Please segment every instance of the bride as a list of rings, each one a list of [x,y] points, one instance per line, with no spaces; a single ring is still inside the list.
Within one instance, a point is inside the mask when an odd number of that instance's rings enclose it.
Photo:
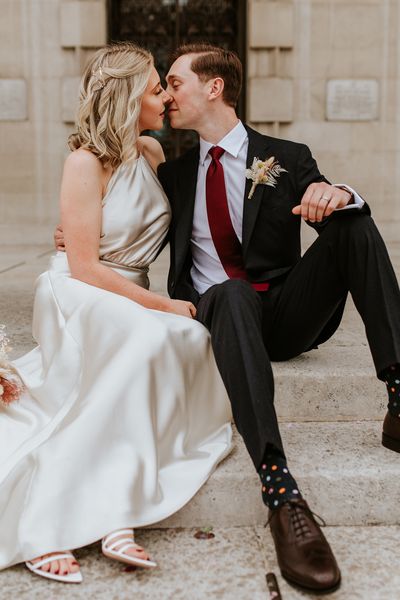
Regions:
[[[150,53],[130,43],[113,44],[96,52],[82,78],[77,133],[70,137],[71,154],[66,158],[61,188],[61,220],[68,252],[53,255],[48,270],[37,280],[32,331],[39,346],[12,364],[25,386],[19,400],[0,407],[0,569],[23,561],[37,575],[64,582],[82,582],[80,567],[69,550],[102,540],[102,553],[109,558],[144,567],[157,566],[145,550],[134,542],[133,528],[158,522],[180,509],[200,489],[220,460],[229,452],[231,443],[230,406],[213,358],[208,331],[194,319],[195,307],[189,302],[169,299],[149,291],[148,268],[162,247],[170,221],[170,207],[154,172],[164,157],[160,144],[152,138],[139,136],[139,131],[161,129],[169,97],[162,87]]]

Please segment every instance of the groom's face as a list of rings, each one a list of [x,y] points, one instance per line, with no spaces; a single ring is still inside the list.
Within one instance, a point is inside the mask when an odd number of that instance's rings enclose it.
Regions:
[[[173,98],[168,108],[169,117],[172,128],[187,129],[197,129],[206,116],[207,110],[209,106],[208,98],[209,86],[209,82],[204,82],[199,79],[198,75],[191,70],[191,62],[196,55],[190,54],[186,54],[178,58],[172,65],[166,77],[167,83],[167,93]]]

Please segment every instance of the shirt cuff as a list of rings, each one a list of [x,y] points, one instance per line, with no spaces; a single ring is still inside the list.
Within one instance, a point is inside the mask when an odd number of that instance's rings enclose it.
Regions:
[[[348,192],[353,194],[353,203],[349,204],[346,206],[341,208],[335,209],[337,211],[349,209],[353,209],[355,208],[360,209],[364,206],[365,202],[362,198],[356,191],[346,184],[333,184],[334,187],[344,188]]]

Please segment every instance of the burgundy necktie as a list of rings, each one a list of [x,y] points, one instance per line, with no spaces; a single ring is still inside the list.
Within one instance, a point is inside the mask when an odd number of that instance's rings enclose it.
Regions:
[[[216,145],[209,150],[212,160],[207,171],[206,178],[206,200],[207,212],[210,230],[214,245],[223,267],[229,278],[236,279],[249,280],[244,267],[242,255],[242,249],[233,227],[228,206],[223,167],[219,159],[225,151]],[[269,287],[269,283],[252,283],[253,288],[257,291],[266,291]]]

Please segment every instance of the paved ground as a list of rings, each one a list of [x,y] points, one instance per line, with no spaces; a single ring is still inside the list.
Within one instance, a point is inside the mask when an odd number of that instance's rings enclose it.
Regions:
[[[337,556],[343,575],[343,587],[329,597],[336,600],[397,600],[400,596],[400,576],[398,486],[400,472],[394,456],[389,456],[379,445],[379,420],[384,409],[382,390],[371,372],[372,367],[361,324],[349,304],[343,326],[333,340],[318,352],[276,367],[279,411],[289,438],[296,438],[289,450],[297,471],[304,474],[303,482],[322,514],[341,526],[325,528],[326,534]],[[264,574],[271,569],[277,574],[284,600],[314,597],[299,592],[288,586],[279,575],[270,534],[262,525],[264,514],[258,498],[248,499],[257,493],[257,483],[239,440],[235,452],[222,465],[185,513],[177,516],[173,527],[139,531],[138,541],[144,543],[160,566],[152,572],[136,571],[128,572],[120,565],[102,557],[98,544],[76,551],[82,566],[84,584],[74,587],[48,582],[32,575],[22,565],[0,572],[0,600],[22,599],[31,600],[74,598],[124,600],[133,597],[158,600],[214,600],[255,600],[268,598]],[[46,267],[51,251],[51,228],[42,228],[32,231],[32,227],[13,229],[0,226],[0,322],[6,322],[14,346],[13,357],[31,349],[33,343],[30,333],[34,280]],[[338,473],[351,473],[346,452],[354,454],[352,443],[359,449],[352,470],[359,468],[377,485],[368,484],[357,494],[356,486],[348,490],[350,478],[337,485]],[[166,253],[152,268],[153,289],[165,294]],[[215,538],[211,540],[196,540],[192,525],[214,525]],[[230,493],[235,507],[233,522],[242,523],[242,527],[232,527],[223,514]],[[324,465],[324,483],[320,490],[316,486],[322,472],[308,466],[318,455]],[[400,265],[400,245],[391,247],[391,254],[398,272]],[[293,397],[301,398],[301,407],[293,424]],[[363,512],[366,503],[375,509],[375,520]],[[361,409],[369,424],[354,423]],[[363,526],[350,526],[355,515]],[[218,497],[218,491],[225,487],[228,495]],[[336,370],[328,368],[334,354]],[[243,486],[234,488],[234,481],[240,480]],[[298,450],[302,439],[304,452],[300,455]],[[218,512],[212,510],[213,502],[219,504]],[[286,381],[290,375],[291,381],[288,393]],[[372,522],[381,523],[377,526],[363,525]],[[336,392],[345,386],[345,393]],[[330,402],[321,403],[322,396]],[[342,449],[337,454],[335,444]]]
[[[146,545],[160,566],[152,572],[140,570],[128,572],[122,565],[103,558],[98,543],[76,552],[81,565],[84,581],[81,585],[69,586],[44,580],[33,575],[24,566],[17,566],[0,573],[0,599],[5,600],[56,600],[60,599],[127,600],[135,597],[145,600],[268,600],[265,578],[266,571],[273,571],[277,574],[283,600],[296,600],[304,598],[317,598],[312,594],[306,594],[293,589],[279,575],[270,534],[264,527],[217,528],[213,540],[198,540],[194,538],[195,529],[149,530],[140,532],[137,539]],[[341,589],[328,596],[334,600],[397,600],[400,596],[400,558],[398,550],[399,527],[373,527],[367,528],[341,527],[325,530],[342,569],[343,583]]]

